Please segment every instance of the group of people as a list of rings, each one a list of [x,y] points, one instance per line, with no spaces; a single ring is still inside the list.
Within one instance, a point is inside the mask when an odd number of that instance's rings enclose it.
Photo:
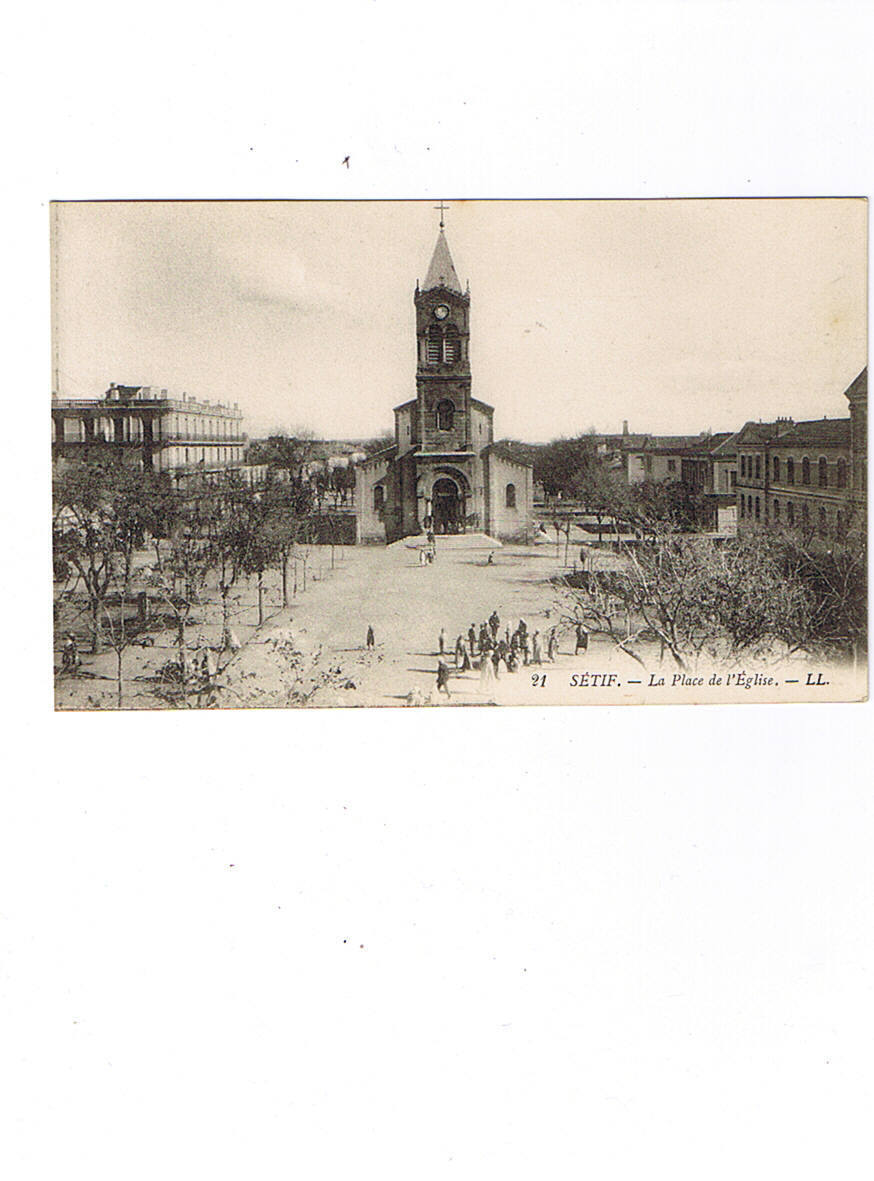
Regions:
[[[520,668],[554,661],[559,651],[558,626],[553,626],[545,637],[537,629],[530,631],[525,619],[520,619],[513,632],[507,624],[502,633],[500,616],[496,610],[478,627],[472,622],[466,634],[459,634],[455,641],[452,655],[455,673],[460,674],[478,666],[482,690],[489,690],[504,673],[516,673]],[[449,685],[450,674],[449,653],[445,629],[441,628],[438,638],[437,690],[451,696]]]

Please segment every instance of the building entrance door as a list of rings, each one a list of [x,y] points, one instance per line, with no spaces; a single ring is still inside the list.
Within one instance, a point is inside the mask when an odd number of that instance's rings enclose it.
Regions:
[[[463,522],[462,503],[457,486],[453,480],[446,478],[436,480],[432,489],[432,508],[434,532],[438,534],[454,533],[461,532],[463,528]]]

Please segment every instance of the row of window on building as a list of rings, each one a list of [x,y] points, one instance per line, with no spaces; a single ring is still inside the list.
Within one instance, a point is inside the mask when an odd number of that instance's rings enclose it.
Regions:
[[[772,458],[772,481],[794,485],[796,481],[796,462],[792,457],[784,460],[775,454]],[[762,478],[762,455],[740,455],[740,479],[754,479],[758,480]],[[844,457],[837,460],[834,486],[838,488],[846,488],[848,479],[848,465]],[[826,457],[819,457],[817,464],[818,487],[830,487],[828,461]],[[812,470],[811,460],[807,457],[803,457],[800,464],[800,484],[810,486]]]
[[[784,519],[787,526],[792,527],[798,524],[806,527],[812,525],[810,507],[807,502],[802,502],[799,511],[792,500],[782,501],[778,498],[774,498],[771,504],[771,518],[775,524],[782,524]],[[742,493],[739,498],[739,514],[741,518],[757,521],[768,520],[768,502],[760,497]],[[822,531],[827,530],[829,525],[828,512],[824,506],[819,506],[817,513],[816,525]],[[845,526],[845,514],[838,508],[835,517],[835,525],[839,533]]]

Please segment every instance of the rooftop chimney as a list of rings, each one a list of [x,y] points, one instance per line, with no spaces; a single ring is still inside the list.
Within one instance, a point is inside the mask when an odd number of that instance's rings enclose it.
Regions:
[[[623,436],[627,436],[629,433],[628,424],[628,420],[623,420],[623,428],[622,432]]]

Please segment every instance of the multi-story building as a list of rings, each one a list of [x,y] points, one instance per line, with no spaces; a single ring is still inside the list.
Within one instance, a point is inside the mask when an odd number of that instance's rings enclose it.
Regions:
[[[737,457],[735,435],[729,431],[704,437],[700,443],[686,449],[681,456],[680,478],[685,485],[701,497],[701,524],[704,528],[724,534],[734,534],[737,523],[736,493]]]
[[[867,369],[865,367],[844,393],[849,403],[851,424],[850,439],[851,499],[858,515],[864,516],[867,494]]]
[[[144,469],[170,473],[178,480],[190,475],[215,473],[242,467],[246,440],[242,427],[243,416],[237,405],[195,400],[184,393],[178,398],[157,387],[125,386],[112,383],[102,399],[70,399],[52,398],[52,459],[92,459],[111,454]]]
[[[799,525],[803,527],[814,526],[824,531],[831,526],[841,529],[846,519],[849,478],[850,419],[823,419],[798,423],[779,435],[768,447],[767,499],[764,505],[763,520],[777,527]]]
[[[794,425],[790,418],[782,418],[772,422],[747,422],[735,436],[737,463],[736,485],[738,528],[742,529],[756,523],[763,523],[768,520],[769,466],[768,448],[771,442]]]
[[[626,460],[626,477],[629,485],[652,481],[658,483],[670,481],[680,481],[682,477],[682,459],[690,447],[699,446],[708,439],[709,435],[705,433],[697,436],[645,436],[639,446],[625,448]]]
[[[833,529],[840,531],[864,510],[866,498],[867,422],[867,370],[863,370],[844,393],[850,404],[850,418],[814,420],[796,423],[786,417],[771,423],[747,423],[735,438],[738,456],[737,499],[739,529],[758,526]]]

